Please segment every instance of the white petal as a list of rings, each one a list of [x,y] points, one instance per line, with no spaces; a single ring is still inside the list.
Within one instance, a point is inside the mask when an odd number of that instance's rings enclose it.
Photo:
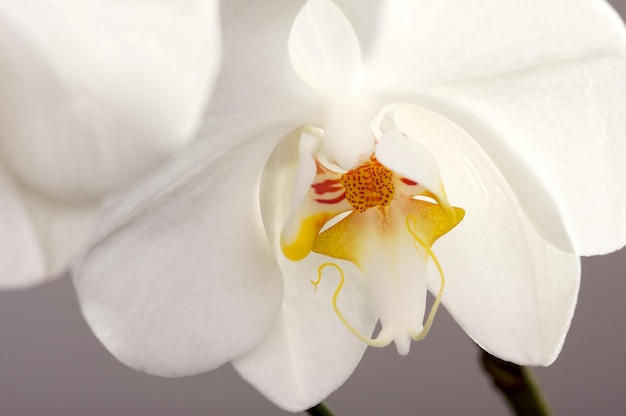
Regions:
[[[449,205],[446,198],[437,161],[429,150],[419,143],[419,138],[413,140],[404,135],[394,124],[390,129],[383,131],[375,153],[377,160],[386,167],[397,174],[414,181],[423,186],[435,195],[440,202]],[[391,121],[392,120],[387,119],[382,122]]]
[[[193,0],[182,2],[93,1],[65,0],[50,2],[31,0],[16,2],[4,0],[0,2],[0,52],[3,57],[0,67],[0,152],[11,170],[18,174],[22,181],[42,192],[67,200],[99,197],[124,185],[155,166],[173,151],[193,138],[210,94],[219,62],[219,26],[217,20],[217,2],[210,0]]]
[[[317,93],[323,94],[352,89],[358,80],[361,58],[359,43],[355,33],[346,17],[336,5],[330,0],[309,0],[297,15],[290,33],[289,42],[289,55],[294,69],[301,79]]]
[[[368,0],[365,8],[363,0],[334,0],[334,2],[346,16],[357,37],[362,56],[365,60],[368,56],[377,36],[377,30],[381,13],[382,7],[388,0]]]
[[[294,412],[302,411],[317,404],[342,385],[350,376],[359,362],[367,346],[352,334],[341,322],[333,310],[331,299],[338,283],[338,275],[331,270],[326,270],[316,292],[309,281],[317,279],[317,267],[329,259],[312,253],[307,259],[294,263],[280,263],[285,279],[285,298],[278,318],[260,346],[249,353],[232,361],[240,375],[279,407]],[[338,299],[338,307],[352,325],[363,334],[369,335],[372,331],[377,318],[371,297],[363,277],[352,264],[338,261],[347,277]]]
[[[0,197],[2,201],[2,215],[0,215],[0,256],[0,288],[14,288],[30,285],[38,277],[44,275],[45,265],[34,228],[30,217],[25,205],[19,188],[0,164]]]
[[[282,254],[289,259],[295,261],[301,260],[308,255],[313,247],[316,237],[326,222],[341,213],[352,209],[345,197],[345,191],[340,181],[339,174],[329,170],[316,160],[318,144],[322,137],[305,132],[301,136],[298,148],[298,154],[297,167],[293,173],[293,184],[290,213],[282,225],[280,232],[280,242]],[[275,204],[270,204],[263,202],[267,199],[271,200],[272,196],[276,191],[271,183],[276,181],[273,177],[276,169],[281,171],[290,165],[287,161],[292,155],[293,138],[288,138],[275,149],[270,163],[266,166],[263,183],[268,183],[267,187],[262,187],[261,206],[268,206],[267,211],[275,210]],[[267,218],[276,218],[275,212],[267,212]],[[276,229],[275,225],[268,225],[271,234]]]
[[[84,316],[96,335],[115,356],[127,365],[150,373],[167,376],[188,375],[210,370],[255,347],[268,330],[278,311],[282,297],[281,272],[271,252],[261,222],[258,205],[258,184],[262,169],[272,149],[285,132],[278,130],[256,137],[244,146],[237,147],[224,154],[215,154],[210,141],[198,142],[158,175],[112,205],[100,225],[99,239],[75,271],[75,281]],[[216,140],[235,140],[225,134]]]
[[[623,24],[618,16],[604,1],[588,0],[524,0],[477,0],[467,3],[451,0],[398,0],[379,2],[378,20],[369,27],[374,41],[368,55],[364,55],[365,74],[364,85],[386,96],[406,93],[427,86],[457,83],[466,80],[492,77],[494,75],[522,70],[547,63],[568,61],[623,50],[624,39]]]
[[[100,212],[100,202],[67,203],[56,201],[25,189],[23,193],[26,209],[30,215],[39,241],[39,245],[46,263],[46,274],[36,278],[53,278],[60,277],[77,255],[83,250],[84,246]]]
[[[287,47],[290,30],[296,15],[305,2],[301,0],[286,1],[280,0],[270,0],[261,2],[254,0],[229,0],[220,3],[223,35],[223,60],[220,74],[204,125],[204,132],[221,132],[236,129],[243,131],[258,132],[283,123],[287,120],[294,120],[294,128],[307,124],[321,126],[321,108],[316,94],[301,81],[290,64]],[[232,142],[215,143],[219,147],[229,147],[237,144]]]
[[[508,76],[428,91],[428,96],[422,96],[421,102],[435,109],[461,126],[479,142],[505,175],[527,213],[543,236],[567,250],[569,242],[558,239],[560,228],[565,228],[575,252],[581,255],[601,254],[615,250],[626,244],[626,212],[623,208],[626,204],[626,118],[623,113],[626,106],[626,59],[606,56],[590,60],[564,63],[521,72]]]
[[[249,382],[277,405],[289,411],[297,412],[313,406],[323,400],[349,377],[360,360],[366,346],[344,327],[333,310],[331,299],[338,282],[338,274],[327,270],[316,292],[310,281],[317,279],[318,267],[329,258],[312,253],[302,261],[292,262],[282,256],[279,245],[280,229],[290,211],[290,201],[298,156],[298,134],[282,142],[270,161],[264,173],[261,191],[261,205],[265,227],[270,238],[274,253],[278,255],[285,282],[285,295],[279,317],[261,345],[249,353],[233,361],[236,370]],[[376,320],[373,304],[362,275],[355,266],[347,262],[338,261],[346,274],[346,282],[338,298],[338,306],[352,324],[364,334],[370,334]]]
[[[459,225],[435,244],[433,249],[440,261],[447,279],[443,303],[469,335],[486,350],[504,359],[522,364],[547,365],[555,359],[561,348],[572,317],[578,291],[580,270],[577,256],[560,250],[543,240],[526,216],[509,185],[493,163],[468,134],[449,121],[424,109],[414,107],[404,114],[398,111],[400,128],[413,137],[420,137],[422,142],[434,154],[440,165],[443,180],[451,203],[466,210],[465,218]],[[434,291],[438,286],[438,276],[433,275],[430,287]],[[539,206],[544,201],[535,201]]]
[[[2,220],[0,240],[0,288],[20,288],[30,286],[51,279],[60,277],[80,250],[85,242],[99,211],[99,203],[68,204],[48,198],[20,186],[0,168],[0,194],[2,198]]]
[[[316,164],[316,156],[321,144],[322,137],[314,132],[308,132],[304,131],[301,135],[298,147],[298,154],[297,167],[294,176],[294,188],[292,192],[291,207],[291,216],[296,207],[301,204],[315,178],[317,169]],[[274,152],[276,152],[281,147],[280,144]],[[288,153],[284,157],[293,156]],[[291,149],[287,148],[285,152],[289,152]],[[283,163],[287,164],[285,159]]]

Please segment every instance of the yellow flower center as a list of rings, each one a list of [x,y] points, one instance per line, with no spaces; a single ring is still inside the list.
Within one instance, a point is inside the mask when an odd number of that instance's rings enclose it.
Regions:
[[[312,252],[327,258],[319,267],[317,279],[311,281],[315,288],[321,283],[323,272],[330,267],[338,272],[340,278],[332,298],[332,306],[339,319],[358,339],[370,345],[380,347],[395,341],[399,354],[408,354],[411,341],[422,339],[428,333],[442,298],[445,281],[443,270],[431,247],[436,240],[457,225],[463,219],[464,211],[449,204],[439,178],[437,165],[430,152],[395,128],[385,130],[374,151],[368,159],[357,167],[344,173],[331,170],[317,156],[316,136],[303,134],[300,147],[302,167],[300,178],[311,175],[309,180],[297,182],[298,197],[282,230],[280,244],[284,256],[291,261],[301,261]],[[333,261],[348,261],[360,270],[371,289],[382,330],[374,338],[359,332],[342,313],[339,307],[339,296],[344,284],[351,277],[344,274],[342,265]],[[425,319],[428,284],[428,264],[432,260],[440,276],[440,283],[429,314]]]
[[[340,177],[340,181],[345,190],[345,197],[355,211],[360,212],[364,212],[368,209],[377,206],[387,207],[391,202],[394,196],[393,173],[388,169],[382,165],[372,155],[371,159],[355,169],[347,172]]]

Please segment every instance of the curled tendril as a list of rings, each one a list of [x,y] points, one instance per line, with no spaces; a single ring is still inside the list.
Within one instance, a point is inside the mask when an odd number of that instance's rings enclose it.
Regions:
[[[425,250],[427,254],[433,261],[439,273],[441,283],[436,297],[426,320],[421,331],[411,334],[411,338],[416,341],[424,339],[428,333],[433,323],[437,311],[440,305],[443,295],[445,284],[445,277],[439,261],[431,249],[417,234],[417,219],[412,215],[407,217],[406,222],[407,229],[413,239],[416,250],[421,254],[420,249]],[[337,304],[337,300],[345,281],[345,275],[341,267],[335,263],[331,262],[322,263],[318,268],[318,276],[316,280],[310,280],[316,290],[321,281],[324,269],[331,267],[335,268],[339,273],[340,279],[332,298],[332,303],[334,311],[340,320],[347,329],[361,341],[373,347],[384,347],[390,344],[392,340],[391,334],[383,334],[384,330],[375,338],[368,337],[359,332],[345,317],[340,310]]]

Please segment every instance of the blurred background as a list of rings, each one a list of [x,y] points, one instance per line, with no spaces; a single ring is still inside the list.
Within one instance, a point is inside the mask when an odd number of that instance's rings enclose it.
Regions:
[[[66,278],[33,289],[0,293],[0,416],[62,416],[258,415],[289,415],[275,407],[237,376],[229,364],[208,374],[178,379],[166,379],[145,375],[123,366],[100,345],[82,319],[70,279]],[[409,357],[398,356],[394,348],[369,349],[350,380],[329,398],[328,402],[338,415],[478,415],[508,415],[508,409],[482,372],[479,364],[477,348],[443,309],[426,341],[413,344]],[[583,280],[577,309],[563,352],[552,367],[536,369],[535,373],[552,408],[557,415],[626,415],[626,249],[610,255],[583,259]],[[622,15],[626,17],[626,0],[609,1]]]

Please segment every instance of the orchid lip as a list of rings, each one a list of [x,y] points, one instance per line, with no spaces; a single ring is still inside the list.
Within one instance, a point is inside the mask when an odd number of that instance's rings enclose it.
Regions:
[[[319,285],[327,268],[335,268],[341,276],[332,300],[334,311],[346,328],[362,341],[372,346],[382,347],[394,342],[400,354],[406,355],[410,348],[410,341],[422,339],[429,331],[442,297],[445,279],[441,266],[431,247],[436,240],[459,223],[464,215],[464,210],[450,206],[442,186],[432,190],[421,183],[402,155],[399,159],[393,149],[417,153],[417,159],[432,168],[434,158],[422,146],[404,142],[412,140],[386,119],[387,127],[394,127],[384,132],[379,144],[384,143],[381,156],[409,174],[403,175],[378,160],[378,148],[373,149],[368,159],[355,168],[340,173],[326,166],[318,157],[318,153],[305,143],[300,146],[300,169],[312,169],[309,174],[298,173],[297,176],[311,178],[304,183],[296,181],[294,194],[300,195],[281,233],[282,254],[291,261],[303,260],[311,251],[326,256],[330,259],[319,267],[317,279],[311,281],[315,288]],[[372,291],[382,328],[376,339],[359,333],[340,311],[337,300],[346,278],[342,268],[332,259],[352,262],[362,271]],[[427,270],[429,259],[436,265],[441,279],[441,284],[427,319],[423,320],[426,308]],[[426,175],[426,182],[440,184],[438,168]],[[324,148],[325,132],[320,132],[318,151]],[[342,214],[346,216],[340,220],[333,220]]]

